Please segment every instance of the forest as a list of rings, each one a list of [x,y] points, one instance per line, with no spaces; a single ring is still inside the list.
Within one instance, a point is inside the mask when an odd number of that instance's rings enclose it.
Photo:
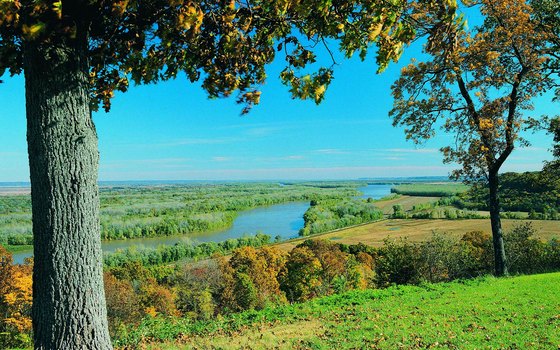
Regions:
[[[402,184],[394,186],[391,191],[398,194],[424,197],[440,197],[430,202],[415,205],[410,212],[406,213],[397,204],[393,209],[392,217],[396,218],[445,219],[477,219],[489,217],[489,192],[487,186],[482,182],[475,182],[469,186],[461,184]],[[560,220],[560,184],[558,175],[549,171],[534,171],[521,173],[507,172],[500,175],[500,214],[502,218],[517,219]]]

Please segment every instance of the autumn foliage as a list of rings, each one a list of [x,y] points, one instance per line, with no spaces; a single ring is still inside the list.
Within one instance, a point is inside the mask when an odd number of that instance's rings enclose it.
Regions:
[[[262,309],[268,306],[302,301],[355,289],[382,288],[397,284],[417,284],[424,281],[435,282],[474,277],[490,273],[493,268],[491,235],[480,231],[467,232],[459,241],[438,233],[423,243],[415,243],[405,240],[386,240],[383,246],[376,248],[361,244],[349,246],[322,240],[306,240],[287,253],[269,245],[263,248],[243,247],[236,249],[230,257],[216,256],[210,259],[174,265],[144,266],[135,260],[118,267],[107,268],[104,275],[107,310],[111,334],[117,339],[125,339],[129,331],[144,320],[156,317],[181,317],[193,320],[206,320],[230,313],[254,309]],[[0,321],[0,344],[4,347],[30,345],[31,264],[13,265],[10,254],[0,248],[0,309],[2,317]],[[512,270],[517,273],[545,272],[560,269],[560,245],[557,240],[543,242],[535,238],[530,223],[516,228],[505,236],[509,259],[512,263]]]
[[[32,262],[30,259],[21,265],[14,265],[11,254],[0,245],[0,346],[9,347],[14,347],[27,346],[31,343],[31,339],[30,335],[32,326],[31,321],[32,289]]]

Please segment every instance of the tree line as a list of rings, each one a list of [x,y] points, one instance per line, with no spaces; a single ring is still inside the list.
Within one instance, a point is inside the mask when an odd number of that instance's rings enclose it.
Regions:
[[[352,199],[346,199],[342,200],[317,200],[311,201],[310,208],[304,213],[304,226],[299,233],[302,236],[306,236],[330,231],[350,226],[373,221],[378,220],[383,218],[383,212],[376,207],[372,200]]]

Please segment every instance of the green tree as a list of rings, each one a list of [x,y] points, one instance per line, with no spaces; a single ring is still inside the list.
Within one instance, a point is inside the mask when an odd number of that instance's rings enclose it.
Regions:
[[[507,0],[481,0],[471,11],[479,10],[484,20],[480,26],[469,29],[461,16],[456,17],[456,22],[449,22],[441,32],[442,36],[440,41],[430,40],[423,49],[432,59],[426,62],[413,62],[402,70],[401,77],[393,84],[394,107],[390,113],[395,126],[404,126],[407,139],[419,142],[434,136],[436,127],[440,126],[444,131],[456,135],[453,144],[443,148],[444,162],[460,164],[461,168],[453,172],[452,177],[469,181],[484,181],[489,189],[489,204],[495,256],[495,271],[498,276],[508,274],[500,216],[500,204],[498,192],[498,174],[503,165],[516,146],[529,144],[520,134],[524,130],[538,128],[541,120],[530,116],[525,112],[532,110],[534,98],[556,86],[558,74],[554,46],[558,34],[527,1]],[[471,1],[464,1],[466,6],[471,5]]]
[[[290,253],[286,265],[285,273],[280,276],[280,284],[282,289],[286,294],[287,299],[291,302],[304,301],[314,297],[318,293],[317,289],[321,286],[321,273],[323,268],[319,260],[308,246],[296,246]]]
[[[27,129],[32,198],[35,264],[34,269],[33,334],[36,348],[63,349],[111,349],[107,326],[102,277],[99,220],[97,133],[90,114],[100,107],[109,110],[114,91],[127,91],[130,81],[141,84],[171,79],[184,73],[192,83],[203,77],[202,86],[211,97],[226,97],[238,90],[238,102],[246,104],[243,113],[260,100],[260,93],[255,87],[266,80],[264,66],[272,61],[277,51],[281,51],[286,59],[286,68],[281,75],[282,81],[290,86],[294,96],[321,101],[332,76],[331,68],[320,68],[311,76],[301,70],[316,59],[309,47],[324,44],[329,37],[338,40],[344,53],[349,56],[358,50],[363,58],[372,43],[378,46],[378,62],[380,69],[400,56],[403,46],[414,38],[413,22],[402,20],[412,13],[423,14],[426,7],[434,9],[443,6],[434,0],[407,2],[376,2],[313,0],[304,2],[293,0],[278,1],[266,0],[245,1],[225,0],[206,2],[191,0],[158,0],[148,1],[126,0],[1,0],[0,5],[0,78],[7,71],[10,75],[25,74]],[[446,10],[443,15],[423,16],[429,19],[449,16]]]
[[[555,160],[546,163],[544,169],[543,175],[549,178],[550,180],[555,181],[560,184],[560,117],[557,117],[552,120],[548,129],[549,133],[553,135],[553,140],[554,142],[552,152]]]

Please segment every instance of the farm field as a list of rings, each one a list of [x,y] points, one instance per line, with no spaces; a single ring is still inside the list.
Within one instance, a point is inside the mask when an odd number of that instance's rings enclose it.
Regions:
[[[335,241],[346,244],[354,244],[361,243],[378,247],[382,245],[384,239],[389,238],[395,239],[402,238],[407,238],[411,241],[421,241],[430,237],[434,231],[447,234],[459,238],[466,232],[480,230],[491,234],[490,221],[485,219],[446,220],[422,219],[389,219],[376,222],[357,226],[323,234],[307,237],[305,239],[326,239]],[[529,220],[538,233],[538,237],[547,240],[554,237],[560,238],[560,225],[558,221],[542,220]],[[507,231],[520,224],[528,221],[522,220],[502,219],[503,230]],[[304,239],[297,239],[282,243],[276,246],[283,250],[289,251]]]
[[[398,286],[383,290],[355,291],[314,300],[306,303],[246,312],[219,320],[197,323],[178,320],[174,323],[153,321],[144,324],[134,331],[129,340],[135,346],[147,349],[230,349],[238,348],[267,349],[273,344],[279,349],[294,349],[373,348],[380,349],[444,347],[461,349],[488,348],[515,348],[552,349],[560,346],[560,310],[557,297],[560,292],[560,273],[547,274],[498,279],[487,277],[467,281],[417,286]]]
[[[412,210],[413,206],[421,204],[436,202],[440,197],[425,197],[404,195],[400,195],[395,198],[391,198],[380,200],[375,202],[375,204],[385,215],[389,215],[393,213],[393,205],[402,205],[403,210],[407,211]]]
[[[465,192],[469,189],[469,186],[461,183],[456,183],[444,182],[442,183],[425,183],[403,184],[398,185],[393,187],[391,191],[394,193],[406,195],[419,196],[433,197],[450,196],[456,195]]]

